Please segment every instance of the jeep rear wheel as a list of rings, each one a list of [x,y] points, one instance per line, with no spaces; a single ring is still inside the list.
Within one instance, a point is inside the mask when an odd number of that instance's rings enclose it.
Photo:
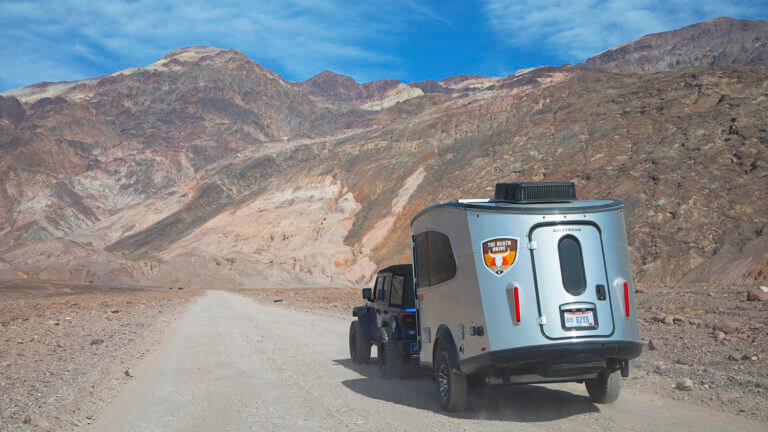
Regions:
[[[393,331],[388,326],[382,330],[381,340],[383,341],[379,346],[379,369],[381,377],[385,379],[396,378],[402,377],[405,364],[405,356],[399,353],[395,344]]]
[[[585,380],[585,385],[588,393],[594,403],[611,403],[617,400],[621,391],[622,377],[618,371],[604,371],[599,374],[597,378]]]
[[[440,351],[437,360],[437,364],[435,370],[435,378],[441,407],[446,411],[450,412],[463,410],[466,404],[468,388],[467,376],[460,373],[451,366],[449,355],[446,351]]]
[[[365,364],[370,360],[371,352],[371,344],[365,337],[360,327],[360,322],[356,320],[351,323],[349,333],[349,344],[350,356],[353,362],[357,364]]]

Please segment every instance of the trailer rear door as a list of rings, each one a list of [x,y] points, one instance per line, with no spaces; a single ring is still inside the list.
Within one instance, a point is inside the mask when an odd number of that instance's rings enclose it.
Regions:
[[[600,231],[594,224],[558,224],[534,227],[530,235],[530,246],[533,258],[537,295],[542,331],[548,338],[555,339],[582,337],[607,336],[612,334],[614,327],[609,286],[607,281],[606,270]]]

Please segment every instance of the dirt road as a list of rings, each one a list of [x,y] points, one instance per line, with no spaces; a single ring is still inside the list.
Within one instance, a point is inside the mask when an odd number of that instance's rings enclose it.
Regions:
[[[421,374],[411,379],[385,381],[378,378],[376,363],[360,367],[352,364],[348,357],[347,339],[348,321],[262,305],[233,293],[209,291],[175,325],[163,347],[134,372],[135,378],[127,387],[98,417],[91,429],[101,431],[233,431],[420,430],[569,430],[694,430],[699,431],[764,430],[766,426],[748,420],[626,388],[618,402],[611,405],[595,405],[590,402],[582,385],[570,384],[545,386],[485,387],[471,392],[468,410],[456,415],[439,411],[433,383]]]

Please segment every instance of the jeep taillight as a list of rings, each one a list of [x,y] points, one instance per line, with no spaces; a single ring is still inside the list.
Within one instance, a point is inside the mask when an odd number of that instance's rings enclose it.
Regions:
[[[415,327],[416,324],[415,315],[414,313],[403,313],[402,316],[402,323],[403,327],[412,328],[410,327]]]

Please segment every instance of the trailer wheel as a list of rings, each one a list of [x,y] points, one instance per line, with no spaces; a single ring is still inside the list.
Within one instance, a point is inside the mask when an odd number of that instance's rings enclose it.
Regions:
[[[371,352],[371,346],[370,341],[366,340],[365,336],[360,328],[360,322],[356,320],[351,323],[349,333],[349,343],[350,357],[355,364],[365,364],[370,360]]]
[[[466,404],[468,388],[467,376],[460,373],[453,368],[450,363],[450,359],[446,351],[440,351],[435,370],[435,376],[441,408],[449,412],[460,411],[464,409]]]
[[[379,370],[381,377],[385,379],[398,378],[402,377],[405,364],[405,357],[397,351],[394,341],[394,336],[393,332],[388,326],[381,330],[383,334],[380,339],[385,342],[379,343]]]
[[[604,371],[599,374],[597,378],[585,380],[585,385],[588,393],[594,403],[611,403],[617,400],[620,394],[622,379],[620,373],[617,371]]]

